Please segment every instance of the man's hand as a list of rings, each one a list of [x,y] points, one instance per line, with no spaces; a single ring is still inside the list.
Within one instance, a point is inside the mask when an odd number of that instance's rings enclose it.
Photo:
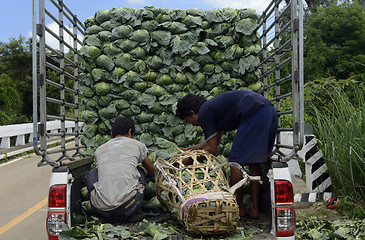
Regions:
[[[195,150],[204,149],[206,145],[206,142],[204,141],[200,143],[199,144],[188,147],[180,147],[180,149],[184,151],[191,150]]]

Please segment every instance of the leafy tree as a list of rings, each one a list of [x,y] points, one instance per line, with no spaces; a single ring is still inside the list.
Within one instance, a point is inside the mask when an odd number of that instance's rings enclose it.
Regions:
[[[365,6],[365,0],[354,0],[356,1],[350,0],[305,0],[308,9],[307,10],[312,13],[316,13],[322,8],[327,8],[332,5],[341,4],[352,4],[353,2],[357,2],[363,6]],[[286,0],[286,4],[290,4],[290,0]]]
[[[333,4],[336,4],[337,2],[337,0],[305,0],[309,9],[312,13],[316,13],[320,8],[320,7],[324,7],[326,8]]]
[[[0,125],[6,125],[11,124],[22,123],[27,122],[27,117],[20,112],[22,112],[23,102],[20,95],[17,90],[15,83],[10,77],[5,74],[1,74],[0,77]]]
[[[14,81],[14,88],[18,93],[23,103],[22,106],[23,108],[18,112],[26,115],[30,120],[32,115],[32,56],[31,43],[30,39],[26,40],[25,38],[20,36],[18,39],[13,38],[12,37],[8,43],[0,42],[0,73],[7,74],[12,81]]]
[[[317,13],[311,14],[306,23],[305,34],[306,41],[304,46],[305,60],[305,73],[306,81],[318,79],[324,77],[334,76],[338,79],[344,79],[354,75],[364,73],[365,59],[365,18],[364,7],[356,2],[350,4],[332,5],[326,9],[322,9]]]

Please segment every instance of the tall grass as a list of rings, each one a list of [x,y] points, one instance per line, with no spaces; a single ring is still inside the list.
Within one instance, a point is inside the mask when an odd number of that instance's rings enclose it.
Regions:
[[[335,193],[352,198],[358,201],[365,201],[365,85],[357,82],[346,85],[342,85],[336,81],[331,81],[331,84],[326,84],[317,86],[315,99],[321,103],[309,105],[314,115],[312,121],[316,136],[319,142],[318,146],[322,150],[327,167],[332,180],[333,187]]]

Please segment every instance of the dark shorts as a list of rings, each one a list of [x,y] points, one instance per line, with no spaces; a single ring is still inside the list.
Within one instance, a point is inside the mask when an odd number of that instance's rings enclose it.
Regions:
[[[144,193],[137,192],[137,193],[125,203],[119,207],[113,210],[109,211],[104,211],[97,209],[91,202],[91,205],[93,212],[96,216],[104,218],[110,222],[114,222],[123,223],[127,221],[129,217],[136,213],[142,213],[141,205],[143,198]],[[94,189],[94,185],[98,180],[98,172],[97,168],[90,170],[86,175],[86,180],[87,186],[89,193]],[[146,185],[146,175],[142,168],[138,166],[137,168],[141,176],[139,179],[139,183]]]
[[[229,162],[234,162],[245,165],[249,164],[258,163],[262,163],[267,162],[268,158],[272,151],[275,140],[277,129],[278,120],[276,111],[274,107],[270,105],[267,105],[260,108],[248,121],[241,123],[237,130],[232,146],[229,158]]]

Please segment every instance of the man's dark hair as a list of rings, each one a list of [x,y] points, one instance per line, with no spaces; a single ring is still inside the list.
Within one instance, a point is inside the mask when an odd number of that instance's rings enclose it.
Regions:
[[[130,128],[131,130],[131,134],[134,135],[135,130],[135,126],[134,122],[130,119],[125,117],[117,117],[112,125],[112,136],[113,138],[117,136],[118,135],[126,135],[128,132]]]
[[[192,115],[190,111],[191,110],[192,110],[196,113],[198,113],[201,106],[206,100],[205,98],[198,96],[194,94],[189,93],[186,95],[178,101],[176,113],[176,115],[182,119],[184,119],[184,118]]]

